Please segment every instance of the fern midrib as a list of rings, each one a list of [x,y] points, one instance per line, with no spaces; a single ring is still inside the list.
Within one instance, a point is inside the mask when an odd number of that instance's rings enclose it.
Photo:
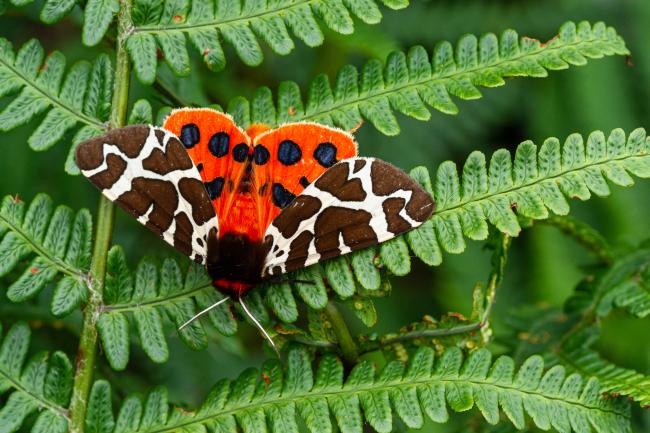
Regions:
[[[342,389],[334,391],[319,392],[312,394],[293,395],[285,398],[281,396],[273,399],[262,399],[258,402],[252,402],[236,407],[227,409],[215,414],[193,419],[187,422],[168,426],[154,430],[145,430],[139,433],[158,433],[173,432],[177,429],[203,423],[209,420],[254,409],[262,409],[268,406],[293,403],[297,403],[306,399],[325,398],[354,395],[358,395],[363,392],[379,392],[384,391],[388,392],[399,387],[407,387],[426,386],[430,384],[459,385],[472,385],[478,387],[489,387],[496,391],[503,390],[531,398],[538,397],[572,407],[578,407],[583,410],[590,411],[596,411],[622,417],[629,418],[627,413],[611,409],[607,409],[597,406],[591,406],[579,401],[564,399],[558,396],[551,396],[535,391],[527,391],[517,388],[513,385],[506,385],[480,380],[465,379],[461,378],[455,379],[440,379],[434,377],[423,380],[417,380],[406,383],[392,384],[382,384],[378,386],[364,386],[352,390]],[[391,408],[395,410],[392,403]]]
[[[537,185],[543,182],[551,180],[557,180],[569,174],[582,171],[592,167],[604,166],[613,162],[622,161],[632,158],[650,157],[650,154],[645,152],[640,154],[626,155],[622,156],[587,164],[564,171],[552,176],[535,179],[526,183],[514,186],[508,189],[491,193],[487,193],[458,203],[451,207],[437,211],[433,214],[432,218],[443,215],[447,213],[453,213],[460,210],[468,204],[477,203],[488,201],[496,197],[503,195],[507,195],[525,188]]]
[[[181,32],[208,28],[212,29],[221,25],[225,25],[259,19],[264,17],[281,13],[305,4],[315,3],[321,0],[301,0],[297,2],[283,7],[278,7],[265,10],[265,11],[237,17],[229,18],[220,21],[218,20],[194,24],[189,23],[164,25],[154,25],[135,27],[132,33],[149,33],[154,34],[166,32]]]
[[[153,307],[166,304],[171,303],[175,300],[192,297],[205,290],[214,287],[210,284],[207,284],[200,287],[176,293],[169,296],[156,298],[142,302],[121,304],[105,305],[103,307],[103,311],[108,312],[122,312],[133,311],[143,307]]]
[[[47,409],[60,415],[69,420],[68,411],[64,408],[54,403],[50,402],[42,397],[36,394],[32,391],[23,386],[19,380],[14,380],[12,376],[7,373],[0,367],[0,375],[4,377],[10,384],[14,389],[27,395],[34,400],[41,406],[47,408]]]
[[[26,235],[24,233],[21,228],[17,226],[0,214],[0,223],[4,224],[30,247],[34,253],[43,258],[47,262],[59,270],[59,271],[74,277],[84,277],[85,273],[81,270],[71,266],[64,261],[56,257],[52,252],[47,250],[40,245],[34,242]]]
[[[518,56],[505,59],[500,59],[500,61],[486,65],[478,65],[472,69],[455,70],[452,74],[436,76],[434,71],[428,78],[414,82],[409,82],[402,85],[385,88],[381,91],[377,92],[371,92],[364,95],[361,95],[352,101],[335,105],[327,110],[312,113],[303,117],[304,120],[311,120],[353,107],[357,106],[363,102],[371,101],[372,99],[384,97],[430,83],[441,82],[454,79],[466,75],[472,75],[475,73],[502,66],[509,63],[513,63],[527,58],[534,57],[542,53],[562,50],[572,47],[577,47],[582,44],[587,45],[597,42],[601,43],[606,42],[617,43],[608,39],[595,39],[590,41],[580,41],[573,43],[565,44],[554,47],[548,46],[542,47],[536,51],[524,53]],[[502,78],[506,75],[498,75]]]
[[[24,86],[35,90],[41,94],[45,98],[49,100],[51,104],[69,113],[80,121],[89,125],[98,127],[99,129],[104,130],[105,126],[100,121],[85,114],[69,107],[59,100],[57,96],[52,95],[44,89],[37,85],[36,81],[31,81],[12,65],[0,59],[0,63],[9,70],[24,83]]]

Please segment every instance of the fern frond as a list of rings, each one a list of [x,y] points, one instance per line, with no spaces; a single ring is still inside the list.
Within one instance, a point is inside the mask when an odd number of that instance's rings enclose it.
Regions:
[[[283,82],[278,89],[277,104],[274,104],[270,88],[260,88],[250,103],[245,98],[236,98],[228,105],[228,110],[240,125],[246,126],[252,123],[275,125],[290,121],[309,120],[338,126],[346,130],[351,130],[365,119],[369,121],[381,132],[387,135],[399,134],[399,125],[394,115],[395,111],[420,120],[427,120],[431,117],[427,106],[449,114],[456,114],[458,110],[450,95],[463,99],[476,99],[482,96],[477,86],[494,87],[503,85],[506,77],[546,77],[549,70],[559,70],[586,64],[588,58],[600,58],[610,55],[628,53],[625,43],[615,30],[601,22],[592,25],[585,21],[577,25],[570,21],[561,27],[557,37],[546,43],[526,37],[519,37],[515,31],[507,30],[499,38],[492,33],[479,37],[468,35],[459,40],[455,51],[449,42],[438,43],[430,59],[424,47],[415,46],[406,53],[393,52],[384,64],[377,60],[367,62],[360,73],[350,64],[339,71],[333,89],[326,75],[320,75],[311,84],[305,105],[297,85],[292,82]]]
[[[487,239],[489,223],[508,236],[517,236],[521,230],[516,214],[533,219],[546,219],[552,213],[564,215],[570,211],[566,198],[589,199],[591,195],[606,196],[611,193],[607,180],[618,186],[630,186],[634,184],[633,175],[642,178],[650,178],[650,141],[644,129],[640,128],[631,132],[627,138],[621,129],[613,130],[607,138],[601,131],[592,132],[586,140],[579,134],[570,135],[562,146],[557,138],[548,138],[539,148],[530,141],[524,142],[517,147],[513,161],[509,152],[503,148],[492,155],[488,170],[484,154],[474,151],[464,164],[461,179],[453,162],[444,162],[438,168],[433,187],[424,170],[418,169],[411,174],[433,192],[437,208],[430,221],[406,236],[413,250],[426,263],[438,265],[441,261],[441,248],[450,253],[462,253],[466,247],[464,236],[474,240]]]
[[[55,280],[59,275],[63,275],[55,287],[51,307],[53,314],[60,316],[69,313],[87,298],[87,271],[90,261],[91,253],[92,219],[90,214],[85,208],[75,214],[70,208],[61,205],[54,209],[50,198],[44,194],[38,194],[29,205],[17,198],[5,196],[0,207],[0,276],[4,276],[15,270],[22,273],[7,289],[7,297],[14,302],[22,302],[35,296],[49,283]],[[26,258],[36,255],[21,272],[20,269]]]
[[[226,431],[286,433],[299,431],[297,419],[301,419],[312,433],[333,431],[332,419],[344,433],[362,433],[364,420],[378,432],[391,432],[394,413],[411,429],[423,426],[425,416],[436,422],[445,422],[449,419],[448,407],[457,412],[467,411],[476,406],[489,424],[496,424],[500,421],[499,407],[516,428],[525,428],[525,414],[529,415],[535,425],[545,430],[553,428],[561,432],[626,432],[630,431],[629,404],[622,399],[602,399],[597,379],[585,379],[577,374],[567,375],[563,367],[557,366],[545,372],[542,359],[538,356],[531,357],[516,371],[513,360],[504,356],[493,362],[487,349],[474,350],[465,360],[459,348],[449,349],[435,362],[433,349],[423,347],[415,353],[408,366],[396,361],[390,363],[377,375],[373,364],[367,361],[357,364],[345,378],[342,362],[329,354],[320,361],[317,371],[313,372],[307,351],[295,347],[289,353],[285,368],[276,360],[266,362],[261,372],[254,369],[245,370],[234,382],[223,380],[216,385],[201,407],[195,412],[187,412],[181,409],[169,410],[166,390],[158,388],[148,396],[146,403],[136,396],[129,397],[123,404],[115,422],[112,414],[103,418],[110,419],[116,433],[119,426],[139,433]],[[97,411],[107,414],[110,410],[110,400],[105,392],[98,392],[99,397],[91,400],[88,416],[98,420]],[[100,391],[107,383],[99,383]]]
[[[608,312],[610,307],[616,307],[625,309],[628,313],[636,317],[641,318],[647,317],[650,313],[650,260],[640,266],[638,270],[627,279],[614,286],[603,298],[599,306],[599,312],[604,313]]]
[[[112,95],[113,75],[111,63],[107,55],[101,55],[91,64],[85,61],[76,62],[65,74],[65,57],[59,51],[54,51],[45,58],[43,48],[37,40],[33,39],[25,43],[15,55],[11,43],[4,38],[0,38],[0,97],[20,92],[0,113],[0,131],[7,131],[28,122],[38,115],[45,112],[45,117],[31,135],[28,141],[31,148],[40,152],[48,149],[61,139],[65,133],[74,129],[79,124],[83,125],[76,133],[73,139],[73,145],[101,133],[105,128],[104,122],[108,119]],[[68,171],[73,164],[71,155],[66,167]]]
[[[72,390],[73,374],[72,366],[65,353],[56,351],[51,356],[44,352],[35,355],[25,362],[30,340],[30,329],[24,322],[18,322],[12,326],[1,341],[0,348],[0,395],[9,394],[3,397],[0,407],[0,429],[5,432],[17,431],[32,415],[36,416],[32,431],[36,432],[63,433],[67,432],[69,418],[67,408]]]
[[[130,353],[131,329],[129,318],[135,323],[141,346],[152,361],[159,363],[166,362],[169,354],[164,328],[167,317],[177,328],[199,311],[221,299],[221,295],[214,289],[204,268],[192,263],[186,273],[182,272],[178,263],[172,259],[166,259],[161,266],[156,266],[151,260],[145,259],[141,261],[134,274],[128,269],[124,252],[118,245],[109,250],[107,266],[107,276],[104,294],[104,302],[98,322],[98,328],[105,354],[112,367],[117,370],[123,370],[128,362]],[[228,305],[223,304],[207,314],[212,325],[224,335],[233,335],[238,328]],[[204,349],[207,345],[207,333],[199,321],[195,321],[178,333],[181,340],[193,349]]]
[[[601,390],[615,397],[620,395],[628,397],[640,403],[641,406],[646,407],[650,406],[650,376],[644,375],[634,370],[620,367],[602,358],[599,353],[587,347],[580,347],[576,349],[567,351],[560,350],[555,353],[560,363],[574,371],[586,376],[592,376],[598,379],[601,385]]]
[[[607,316],[613,308],[619,307],[623,308],[633,315],[640,317],[646,317],[648,308],[646,280],[648,276],[648,268],[650,264],[650,249],[645,245],[631,252],[618,258],[594,283],[581,285],[566,302],[568,310],[591,315],[594,319]]]
[[[353,15],[370,24],[377,24],[382,17],[377,0],[282,0],[270,2],[230,0],[215,3],[209,0],[192,0],[191,2],[135,0],[132,15],[135,27],[126,42],[138,78],[145,83],[151,83],[155,80],[157,61],[156,49],[160,49],[168,65],[177,75],[187,75],[190,71],[189,55],[186,46],[187,37],[200,53],[209,68],[216,71],[223,69],[226,61],[220,38],[231,44],[245,65],[256,66],[262,62],[263,54],[257,38],[262,39],[275,53],[285,55],[293,50],[294,42],[288,30],[310,47],[322,45],[324,36],[315,17],[319,17],[327,27],[339,33],[348,34],[354,32]],[[383,4],[393,9],[400,9],[408,6],[408,0],[382,0]]]

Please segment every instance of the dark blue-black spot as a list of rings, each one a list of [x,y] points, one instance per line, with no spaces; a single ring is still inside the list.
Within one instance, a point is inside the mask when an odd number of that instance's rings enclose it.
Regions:
[[[324,167],[329,168],[337,162],[336,157],[337,149],[332,143],[328,142],[324,142],[319,144],[313,153],[314,158]]]
[[[268,160],[270,156],[270,153],[267,148],[260,144],[259,144],[255,146],[253,153],[253,158],[254,162],[258,165],[264,165]]]
[[[192,123],[188,123],[190,124],[183,125],[181,129],[180,135],[180,139],[184,146],[189,149],[196,145],[200,140],[200,132],[198,126]]]
[[[308,179],[304,176],[302,176],[299,181],[302,186],[306,188],[310,183]]]
[[[280,208],[284,208],[290,204],[294,200],[296,196],[285,188],[279,183],[274,183],[272,187],[272,198],[273,202],[276,206]]]
[[[248,157],[249,150],[249,146],[247,144],[243,143],[238,143],[233,149],[232,153],[235,160],[235,161],[240,162],[240,163],[245,161]]]
[[[230,138],[228,134],[224,132],[220,132],[213,134],[208,143],[209,152],[217,157],[222,157],[228,154],[230,141]]]
[[[279,161],[285,165],[292,165],[296,163],[301,159],[302,153],[299,146],[294,142],[290,140],[285,140],[280,143],[277,156]]]
[[[204,184],[211,200],[218,198],[221,194],[224,184],[224,177],[217,177],[209,182],[205,182]]]
[[[196,167],[200,174],[202,172],[204,168],[203,163],[198,163]]]

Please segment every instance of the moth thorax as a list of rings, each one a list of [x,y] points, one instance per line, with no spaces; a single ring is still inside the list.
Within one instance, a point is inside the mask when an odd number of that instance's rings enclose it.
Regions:
[[[219,236],[210,236],[208,240],[207,263],[207,269],[215,287],[223,293],[237,299],[250,289],[263,281],[262,272],[264,261],[268,251],[268,246],[260,241],[251,240],[248,236],[237,233],[229,232]]]

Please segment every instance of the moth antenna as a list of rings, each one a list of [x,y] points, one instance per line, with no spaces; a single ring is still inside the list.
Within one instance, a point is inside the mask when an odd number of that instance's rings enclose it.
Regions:
[[[225,298],[211,305],[195,315],[187,321],[181,325],[178,329],[179,332],[199,317],[213,309],[222,304],[230,299],[230,297],[225,297]]]
[[[246,314],[252,321],[255,325],[261,332],[266,339],[268,341],[278,357],[280,359],[280,354],[273,340],[264,328],[252,314],[248,309],[242,298],[239,298],[239,301],[243,309]]]

